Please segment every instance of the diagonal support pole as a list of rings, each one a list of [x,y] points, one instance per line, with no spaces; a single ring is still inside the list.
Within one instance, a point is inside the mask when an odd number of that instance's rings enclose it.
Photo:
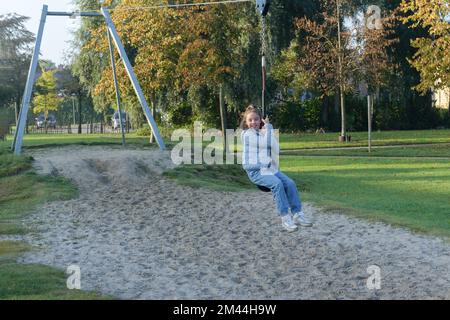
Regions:
[[[130,79],[138,99],[143,109],[145,115],[154,135],[157,142],[161,150],[165,150],[165,145],[158,128],[156,123],[151,113],[144,95],[130,62],[127,56],[122,43],[116,30],[107,8],[103,7],[102,6],[101,11],[104,17],[109,31],[113,39],[120,56],[121,57],[128,75]]]
[[[35,79],[37,64],[38,64],[40,47],[41,45],[43,32],[47,14],[48,10],[48,6],[43,4],[43,7],[39,26],[32,58],[29,70],[25,89],[24,94],[22,100],[22,104],[21,108],[19,112],[19,119],[14,136],[13,142],[11,148],[17,156],[21,153],[24,131],[26,123],[29,107],[32,91]]]
[[[115,61],[112,43],[110,33],[107,29],[107,34],[110,53],[111,59],[111,63],[114,81],[114,83],[116,94],[117,107],[118,109],[120,126],[122,139],[122,146],[125,146],[125,136],[122,119],[122,114],[120,98],[120,93],[117,79]]]

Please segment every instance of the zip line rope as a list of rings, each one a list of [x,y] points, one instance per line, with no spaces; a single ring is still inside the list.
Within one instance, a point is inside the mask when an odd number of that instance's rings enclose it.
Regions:
[[[197,3],[175,4],[160,5],[143,7],[128,7],[112,8],[108,10],[111,11],[118,11],[139,10],[145,10],[163,8],[179,8],[186,7],[199,6],[203,6],[219,4],[241,3],[248,2],[254,2],[254,0],[225,0],[223,1],[216,1]]]

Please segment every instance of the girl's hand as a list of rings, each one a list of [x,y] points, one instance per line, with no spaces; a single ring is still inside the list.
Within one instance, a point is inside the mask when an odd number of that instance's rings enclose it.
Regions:
[[[263,121],[264,125],[261,130],[262,130],[262,134],[265,134],[267,130],[266,129],[266,125],[270,123],[269,117],[266,114],[266,116],[263,120],[262,118],[262,123]]]

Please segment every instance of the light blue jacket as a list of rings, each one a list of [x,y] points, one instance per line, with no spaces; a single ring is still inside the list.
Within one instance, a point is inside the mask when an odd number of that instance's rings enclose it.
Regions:
[[[268,122],[261,130],[249,129],[242,131],[241,135],[241,139],[243,147],[242,158],[242,162],[243,168],[247,171],[261,170],[261,173],[270,174],[275,174],[278,170],[279,167],[278,162],[278,157],[279,149],[278,142],[274,134],[273,126]]]

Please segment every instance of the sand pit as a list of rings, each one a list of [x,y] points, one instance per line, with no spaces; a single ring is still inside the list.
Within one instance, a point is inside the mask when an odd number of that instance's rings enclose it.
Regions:
[[[277,217],[275,205],[269,193],[255,192],[218,192],[181,186],[160,174],[172,166],[168,153],[153,149],[139,149],[97,146],[93,147],[72,146],[28,151],[36,160],[34,164],[39,173],[61,175],[71,179],[80,189],[80,197],[69,201],[58,201],[45,204],[23,220],[23,224],[35,230],[23,238],[39,249],[24,255],[21,260],[26,263],[42,263],[65,269],[74,263],[81,267],[81,285],[83,290],[95,290],[121,298],[140,299],[416,299],[450,299],[450,245],[438,238],[419,235],[380,223],[373,223],[330,212],[325,213],[309,204],[304,204],[305,212],[315,220],[315,226],[288,233],[283,230]],[[368,276],[367,269],[371,264],[381,267],[381,290],[370,290],[366,286]]]

